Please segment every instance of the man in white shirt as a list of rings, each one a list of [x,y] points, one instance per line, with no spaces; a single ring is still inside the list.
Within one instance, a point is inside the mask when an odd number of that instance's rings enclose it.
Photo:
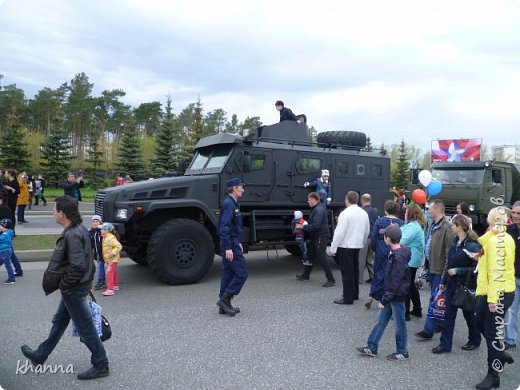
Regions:
[[[359,251],[364,245],[368,237],[370,224],[368,214],[358,206],[359,196],[355,191],[349,191],[345,197],[346,208],[340,213],[331,246],[331,253],[337,256],[342,276],[343,292],[343,297],[335,300],[334,303],[339,304],[353,304],[354,300],[357,300],[359,295]]]

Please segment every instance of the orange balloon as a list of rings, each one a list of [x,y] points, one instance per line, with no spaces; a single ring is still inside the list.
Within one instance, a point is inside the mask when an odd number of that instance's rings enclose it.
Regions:
[[[412,192],[412,198],[415,203],[420,204],[425,204],[427,199],[427,197],[426,192],[421,189],[417,189]]]

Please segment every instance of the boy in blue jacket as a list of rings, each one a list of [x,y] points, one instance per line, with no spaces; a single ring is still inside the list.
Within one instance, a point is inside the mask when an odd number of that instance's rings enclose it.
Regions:
[[[8,279],[4,281],[4,284],[10,285],[11,284],[15,284],[15,275],[12,266],[11,258],[13,253],[12,250],[12,243],[14,236],[12,221],[9,219],[0,219],[0,266],[5,263],[6,271],[7,269]]]
[[[395,224],[391,224],[383,231],[385,243],[390,246],[390,251],[384,279],[384,293],[379,305],[380,311],[378,315],[377,322],[374,326],[367,342],[367,346],[356,349],[364,355],[375,357],[377,354],[379,342],[391,317],[393,317],[394,323],[397,352],[387,355],[387,360],[407,360],[409,357],[407,341],[407,332],[405,318],[405,301],[408,295],[410,284],[410,274],[408,268],[408,263],[411,257],[411,253],[410,249],[400,244],[401,232],[399,226]]]

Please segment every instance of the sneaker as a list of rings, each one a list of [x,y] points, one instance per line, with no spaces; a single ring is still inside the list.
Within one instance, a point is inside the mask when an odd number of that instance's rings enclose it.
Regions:
[[[431,340],[433,337],[433,335],[429,334],[423,330],[417,333],[415,333],[415,336],[419,337],[422,340]]]
[[[419,308],[419,310],[414,309],[410,311],[410,314],[419,318],[423,317],[422,316],[422,312]]]
[[[3,284],[7,285],[11,285],[16,283],[15,280],[16,279],[8,279],[4,281]]]
[[[388,360],[397,361],[401,361],[408,360],[409,358],[409,354],[407,353],[402,354],[400,353],[393,353],[386,356],[387,361]]]
[[[510,350],[508,349],[516,348],[516,344],[511,344],[506,342],[505,344],[504,342],[505,346],[505,350]]]
[[[115,291],[119,291],[119,286],[114,286],[113,290]]]
[[[303,265],[306,266],[311,266],[313,265],[312,262],[311,262],[308,260],[304,261],[303,260]]]
[[[107,290],[109,289],[105,290],[102,294],[104,296],[111,296],[115,294],[116,293],[112,290]]]
[[[327,281],[321,286],[326,288],[331,287],[336,285],[335,281],[331,280],[329,280]]]
[[[99,290],[105,288],[106,288],[106,284],[104,283],[97,282],[93,287],[94,290]]]
[[[14,275],[16,277],[22,277],[23,276],[23,272],[18,272],[20,273],[15,272]]]
[[[296,279],[300,281],[309,281],[309,277],[305,277],[302,273],[302,275],[296,275]]]
[[[358,352],[359,352],[364,355],[374,357],[378,356],[377,355],[377,350],[372,350],[367,346],[363,347],[360,347],[356,348]]]

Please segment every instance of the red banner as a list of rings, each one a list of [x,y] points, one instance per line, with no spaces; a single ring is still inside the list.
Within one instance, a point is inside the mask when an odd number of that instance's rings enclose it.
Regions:
[[[431,152],[431,162],[438,162],[442,161],[447,162],[479,161],[480,161],[482,139],[453,139],[451,140],[440,140],[432,141]]]

